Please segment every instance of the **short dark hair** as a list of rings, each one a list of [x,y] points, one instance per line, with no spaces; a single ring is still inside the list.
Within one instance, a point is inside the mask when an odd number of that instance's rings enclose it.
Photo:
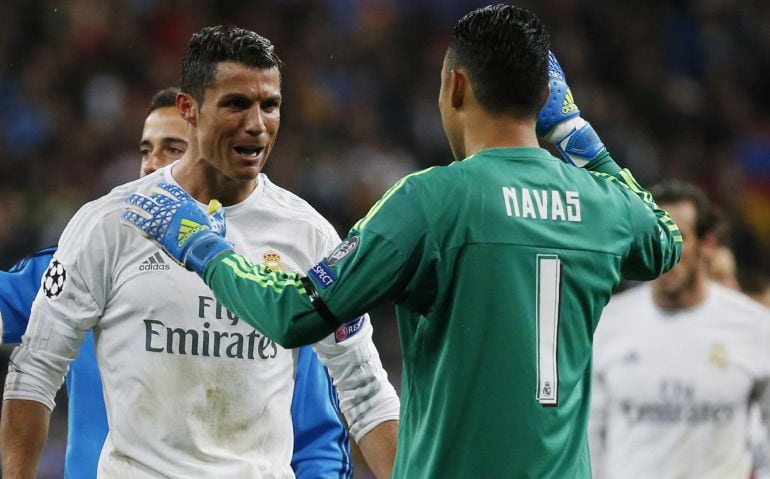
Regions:
[[[218,63],[230,61],[261,69],[280,68],[284,65],[275,52],[273,44],[266,38],[252,31],[237,27],[221,25],[203,28],[192,36],[182,62],[181,89],[198,101],[202,103],[205,89],[213,84],[216,68]]]
[[[735,257],[738,281],[742,291],[748,294],[763,294],[770,286],[770,255],[766,244],[758,235],[756,229],[743,219],[733,224],[733,231],[731,247]]]
[[[449,65],[462,67],[467,70],[477,99],[483,108],[493,114],[507,114],[519,117],[535,116],[540,109],[548,93],[548,53],[550,46],[549,34],[541,21],[533,14],[526,10],[510,5],[498,4],[476,9],[462,17],[456,26],[448,48],[447,59]]]
[[[167,87],[155,93],[150,102],[146,115],[148,115],[158,108],[172,107],[176,107],[176,97],[180,90],[178,87]]]
[[[691,202],[695,206],[696,212],[696,234],[699,239],[710,233],[717,233],[717,228],[720,223],[720,216],[703,190],[693,184],[676,179],[667,179],[662,181],[650,188],[650,192],[658,204],[671,203],[677,203],[687,201]]]

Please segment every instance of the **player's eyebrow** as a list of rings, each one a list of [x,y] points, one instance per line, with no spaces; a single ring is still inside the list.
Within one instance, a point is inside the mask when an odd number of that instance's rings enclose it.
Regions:
[[[188,143],[188,141],[180,137],[168,136],[169,137],[164,137],[160,139],[159,143],[184,143],[186,146]],[[142,140],[139,146],[153,146],[153,143],[149,140]]]
[[[231,102],[235,102],[253,104],[257,99],[239,92],[235,92],[223,94],[218,100],[217,104],[222,105]]]
[[[280,104],[282,100],[282,96],[280,92],[261,99],[260,95],[248,95],[238,92],[222,94],[217,103],[220,105],[234,101],[252,104],[256,102],[262,103],[269,102]]]

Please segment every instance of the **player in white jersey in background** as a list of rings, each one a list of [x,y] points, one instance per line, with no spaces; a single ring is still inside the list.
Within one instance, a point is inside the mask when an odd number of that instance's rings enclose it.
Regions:
[[[708,274],[712,280],[729,288],[742,292],[764,306],[770,306],[765,293],[767,289],[767,279],[765,269],[764,253],[752,230],[747,225],[739,224],[728,226],[726,222],[721,222],[717,235],[719,240],[708,263]],[[770,431],[762,416],[762,409],[770,410],[770,404],[761,405],[755,402],[751,406],[749,412],[749,444],[753,454],[754,472],[752,479],[761,479],[770,478]],[[763,401],[770,402],[770,394],[763,394]],[[735,252],[740,252],[740,266]]]
[[[145,119],[139,147],[141,161],[140,168],[140,177],[146,176],[163,167],[168,165],[181,158],[187,149],[187,125],[181,118],[175,104],[175,99],[180,90],[174,86],[158,91],[152,98],[148,109],[148,113]]]
[[[676,181],[666,181],[651,190],[658,204],[668,212],[680,227],[684,240],[682,259],[672,271],[649,284],[637,286],[614,297],[605,309],[594,337],[594,378],[589,433],[593,472],[597,479],[633,478],[638,479],[707,479],[750,478],[755,468],[750,443],[749,410],[765,393],[770,370],[770,313],[742,294],[711,281],[708,274],[708,264],[717,242],[714,230],[716,219],[706,196],[694,186]]]
[[[304,201],[270,182],[261,171],[273,146],[280,121],[280,62],[270,42],[253,32],[233,27],[211,27],[194,34],[182,66],[182,91],[176,104],[188,125],[188,148],[181,161],[119,188],[82,208],[68,224],[34,305],[27,335],[14,353],[4,395],[2,442],[4,478],[34,477],[37,460],[45,438],[54,395],[85,333],[93,328],[110,429],[99,463],[99,477],[291,478],[292,424],[289,412],[298,351],[282,349],[217,303],[204,283],[178,265],[165,260],[158,249],[120,225],[123,200],[130,192],[146,190],[160,179],[179,185],[204,204],[215,197],[221,200],[228,216],[226,238],[259,262],[278,270],[306,270],[340,241],[332,226]],[[343,413],[370,466],[379,477],[388,477],[393,464],[399,403],[371,340],[372,330],[367,316],[362,316],[314,346],[334,379]]]

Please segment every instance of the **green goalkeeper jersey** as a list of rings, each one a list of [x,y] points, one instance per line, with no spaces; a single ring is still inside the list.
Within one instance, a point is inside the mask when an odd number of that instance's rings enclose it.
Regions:
[[[271,272],[233,253],[221,255],[207,267],[204,278],[222,303],[267,335],[288,346],[314,341],[384,300],[392,300],[396,305],[403,356],[402,410],[394,478],[555,478],[591,478],[586,432],[589,409],[592,335],[602,310],[622,278],[649,281],[673,267],[681,253],[681,236],[676,226],[624,169],[620,170],[607,154],[590,164],[592,171],[570,167],[540,148],[499,148],[484,150],[460,162],[415,173],[401,180],[354,226],[346,240],[308,272],[308,278]],[[334,333],[341,337],[355,333],[355,325],[342,325]]]

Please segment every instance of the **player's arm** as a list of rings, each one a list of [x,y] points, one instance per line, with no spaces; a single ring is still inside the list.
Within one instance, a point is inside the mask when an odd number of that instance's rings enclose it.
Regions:
[[[77,349],[84,333],[70,328],[65,322],[42,317],[37,311],[38,307],[35,302],[28,330],[23,337],[23,342],[15,348],[11,358],[3,395],[4,401],[2,412],[2,452],[4,477],[33,477],[48,430],[49,413],[55,406],[54,397],[61,385],[69,363],[77,356]],[[23,475],[15,476],[14,471]]]
[[[350,478],[352,474],[352,464],[347,431],[338,408],[338,400],[331,379],[310,346],[298,348],[297,370],[291,410],[294,433],[294,450],[291,464],[298,479]]]
[[[757,479],[765,479],[770,478],[770,350],[770,316],[763,307],[759,314],[755,314],[760,331],[755,334],[755,340],[754,350],[762,355],[757,362],[761,367],[760,372],[755,379],[749,398],[749,435],[748,442],[751,447],[754,475]]]
[[[97,363],[93,331],[89,331],[79,350],[78,358],[71,363],[65,379],[68,407],[67,430],[67,446],[65,458],[65,478],[95,477],[101,450],[108,433],[108,424],[103,393],[103,387]]]
[[[294,397],[291,408],[295,435],[295,443],[292,466],[298,479],[350,478],[352,474],[352,461],[350,455],[347,431],[341,420],[335,389],[328,374],[310,347],[302,347],[299,351]],[[378,478],[387,478],[391,476],[396,450],[398,401],[396,397],[395,409],[388,418],[363,434],[357,441],[367,463]],[[372,387],[364,385],[362,390],[368,390]]]
[[[32,303],[40,287],[41,278],[51,259],[55,248],[45,248],[19,261],[8,271],[0,271],[0,314],[2,337],[2,343],[19,343],[28,323]]]
[[[112,233],[116,225],[94,224],[99,222],[90,207],[84,207],[71,219],[60,240],[60,246],[43,275],[42,285],[32,305],[29,324],[20,344],[12,353],[3,393],[5,404],[13,406],[2,409],[2,421],[5,427],[3,434],[16,434],[30,442],[30,448],[14,450],[16,464],[36,463],[39,453],[36,445],[41,433],[45,435],[45,427],[41,428],[41,423],[47,423],[47,412],[41,413],[41,408],[51,411],[55,406],[54,397],[61,386],[70,363],[76,357],[85,335],[96,323],[102,312],[104,301],[103,291],[108,287],[110,271],[105,265],[110,259]],[[28,421],[27,413],[29,408],[38,408],[34,421]],[[41,406],[17,407],[23,403],[29,404],[33,402]]]
[[[629,215],[631,220],[633,240],[629,253],[623,266],[623,274],[626,279],[643,280],[653,279],[671,269],[679,260],[681,254],[682,238],[678,228],[668,214],[657,206],[651,194],[638,184],[629,170],[620,168],[610,155],[593,127],[581,117],[580,110],[575,103],[562,68],[553,53],[549,51],[549,97],[537,117],[536,132],[540,138],[553,144],[565,162],[590,171],[595,175],[617,183],[641,201],[629,201]]]
[[[35,401],[21,400],[5,400],[3,404],[2,415],[0,422],[0,452],[2,456],[2,476],[8,479],[34,479],[37,474],[37,465],[47,437],[50,417],[50,411],[45,405]]]
[[[290,348],[319,341],[344,323],[361,315],[375,305],[391,298],[412,272],[407,264],[409,253],[384,236],[365,228],[357,229],[330,255],[336,261],[323,261],[309,270],[307,276],[272,271],[264,266],[252,264],[249,259],[236,253],[220,234],[213,230],[208,215],[200,209],[191,197],[179,198],[175,185],[159,184],[147,195],[133,194],[127,200],[127,210],[122,218],[125,223],[138,229],[157,244],[174,259],[201,276],[219,301],[245,321],[282,346]],[[402,229],[394,229],[391,234],[404,244],[417,244],[424,229],[414,222],[406,222]],[[400,207],[399,216],[414,212],[415,208]],[[384,210],[381,205],[372,210]]]
[[[340,399],[340,408],[346,419],[351,433],[359,446],[371,470],[380,478],[390,477],[395,457],[395,447],[397,439],[397,422],[400,410],[400,403],[394,388],[391,384],[372,339],[373,329],[368,314],[340,326],[335,332],[314,345],[320,359],[329,370]]]
[[[3,476],[9,478],[36,478],[37,465],[47,437],[50,417],[50,410],[43,404],[35,401],[10,399],[4,402],[0,422],[0,455],[2,456]],[[42,274],[47,267],[55,249],[51,248],[35,253],[20,261],[8,272],[0,272],[0,315],[5,326],[3,330],[3,342],[19,342],[27,326],[32,303],[40,286]]]
[[[176,185],[161,182],[152,188],[147,195],[136,193],[126,198],[126,209],[122,217],[122,222],[137,229],[154,242],[175,261],[202,277],[219,301],[245,321],[282,346],[292,348],[316,342],[334,330],[343,322],[327,311],[321,312],[314,306],[315,288],[311,282],[295,273],[275,272],[266,267],[253,265],[249,259],[236,253],[231,245],[225,241],[223,232],[215,226],[212,215],[221,213],[218,202],[212,201],[208,212],[202,211],[193,198]]]
[[[749,404],[748,417],[748,435],[747,442],[751,452],[752,460],[752,478],[757,479],[765,479],[770,478],[770,444],[768,440],[769,426],[767,415],[767,411],[762,410],[762,405],[753,402]]]
[[[386,479],[391,477],[397,449],[398,424],[398,420],[389,420],[380,424],[362,437],[357,443],[369,467],[378,479]]]

